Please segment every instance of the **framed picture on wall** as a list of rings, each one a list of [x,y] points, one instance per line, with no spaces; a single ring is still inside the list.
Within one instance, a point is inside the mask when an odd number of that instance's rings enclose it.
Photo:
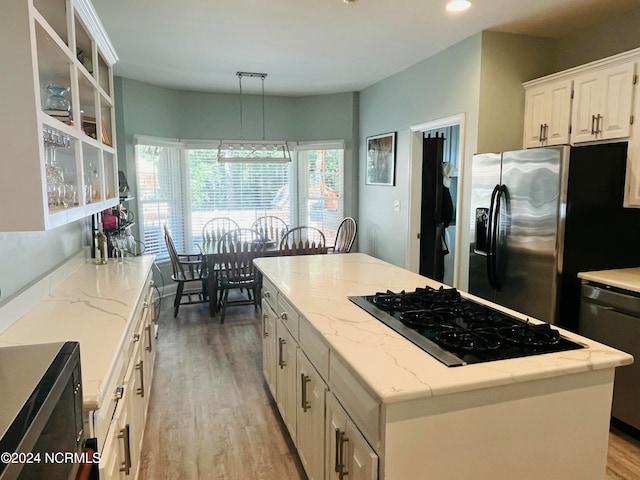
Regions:
[[[392,132],[369,137],[367,137],[366,170],[366,185],[372,185],[395,186],[395,181],[396,142],[396,132]]]

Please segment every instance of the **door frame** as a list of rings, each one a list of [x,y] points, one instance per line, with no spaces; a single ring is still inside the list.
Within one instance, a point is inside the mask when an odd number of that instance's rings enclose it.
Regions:
[[[409,219],[406,263],[407,269],[417,273],[419,269],[421,211],[423,144],[424,132],[435,129],[456,125],[460,125],[459,138],[458,165],[458,189],[456,199],[456,226],[453,286],[457,288],[460,277],[460,259],[461,249],[459,248],[461,239],[461,203],[463,186],[460,181],[464,176],[464,166],[463,162],[465,139],[465,113],[460,113],[452,116],[410,126],[410,130],[409,195]]]

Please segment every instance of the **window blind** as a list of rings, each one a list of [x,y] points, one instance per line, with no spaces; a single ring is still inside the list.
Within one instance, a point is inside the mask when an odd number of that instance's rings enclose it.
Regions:
[[[156,254],[158,260],[168,259],[168,254],[164,240],[163,226],[167,223],[177,250],[181,253],[187,252],[184,231],[184,207],[182,187],[180,180],[182,178],[179,146],[166,146],[136,144],[135,148],[136,158],[136,164],[138,211],[138,220],[141,224],[145,246],[147,252]]]

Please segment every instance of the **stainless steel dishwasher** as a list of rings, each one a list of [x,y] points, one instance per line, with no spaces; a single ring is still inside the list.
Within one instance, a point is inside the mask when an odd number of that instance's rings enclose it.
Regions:
[[[583,281],[580,315],[579,334],[628,353],[634,356],[634,364],[616,369],[612,410],[612,416],[640,430],[640,294],[590,282]]]

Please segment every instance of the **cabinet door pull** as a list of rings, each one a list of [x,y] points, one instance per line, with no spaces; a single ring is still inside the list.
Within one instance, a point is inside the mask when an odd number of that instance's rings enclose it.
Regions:
[[[150,324],[145,327],[145,332],[146,330],[147,334],[148,345],[145,346],[145,350],[148,352],[151,352],[152,350],[152,339],[151,326]]]
[[[603,118],[604,117],[600,114],[597,115],[596,132],[594,133],[599,134],[597,133],[602,133],[602,130],[600,125]]]
[[[543,134],[543,124],[540,124],[539,137],[539,141],[542,142],[544,141]]]
[[[125,473],[125,475],[129,475],[132,463],[131,462],[130,437],[130,427],[128,423],[124,428],[120,429],[120,433],[118,436],[118,438],[123,440],[124,452],[124,460],[122,463],[122,467],[118,470]]]
[[[287,320],[287,316],[286,312],[282,312],[280,316],[281,319],[286,321]]]
[[[311,408],[311,404],[307,400],[307,390],[306,386],[311,380],[311,378],[303,373],[301,373],[301,408],[305,413]]]
[[[266,324],[267,314],[263,314],[262,316],[263,324],[263,338],[267,338],[269,335],[268,330],[267,332]]]
[[[592,115],[591,133],[593,136],[596,132],[595,129],[596,115]]]
[[[278,363],[281,369],[283,369],[287,364],[283,357],[283,347],[286,343],[286,340],[282,338],[278,338],[279,344],[279,356]]]
[[[339,428],[335,428],[335,459],[334,470],[336,473],[340,472],[339,449],[340,443],[341,433]]]
[[[544,140],[547,141],[548,141],[548,124],[544,124]]]
[[[140,387],[136,389],[136,394],[140,395],[140,397],[144,397],[144,375],[143,364],[143,360],[140,360],[140,361],[134,368],[140,372]]]
[[[340,438],[340,446],[339,450],[340,452],[340,463],[339,480],[343,480],[345,476],[347,476],[349,472],[345,469],[346,467],[344,460],[345,457],[344,452],[344,445],[350,440],[346,436],[346,432],[342,432]]]

